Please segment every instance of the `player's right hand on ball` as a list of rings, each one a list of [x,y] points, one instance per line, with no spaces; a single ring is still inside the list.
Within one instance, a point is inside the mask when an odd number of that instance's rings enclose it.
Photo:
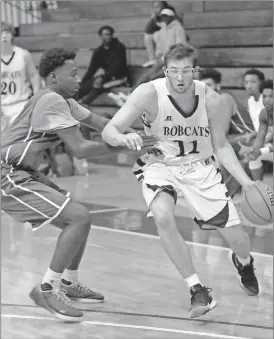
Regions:
[[[119,135],[118,140],[120,146],[126,147],[131,150],[140,151],[143,146],[143,142],[142,138],[139,134],[135,133],[129,133],[125,135],[123,134],[121,134]]]

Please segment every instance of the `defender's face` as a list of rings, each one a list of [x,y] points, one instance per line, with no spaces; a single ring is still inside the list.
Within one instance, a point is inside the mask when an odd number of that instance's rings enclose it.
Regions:
[[[259,93],[259,89],[261,81],[260,80],[257,75],[253,74],[249,74],[245,76],[244,81],[244,86],[246,90],[250,96],[258,95]]]
[[[268,88],[267,88],[263,90],[262,94],[263,104],[268,111],[272,111],[273,109],[273,90]]]
[[[167,66],[164,70],[165,74],[169,81],[170,85],[174,91],[178,93],[182,93],[186,92],[193,82],[193,77],[195,73],[195,71],[193,67],[193,62],[191,58],[183,58],[185,59],[177,60],[169,60]]]
[[[11,32],[7,31],[2,31],[1,34],[1,42],[4,43],[11,43],[13,39],[13,36]]]
[[[69,98],[73,97],[78,91],[80,87],[80,84],[81,80],[78,74],[78,70],[76,64],[74,60],[66,60],[64,65],[56,70],[54,73],[55,73],[55,81],[57,86],[64,97]]]

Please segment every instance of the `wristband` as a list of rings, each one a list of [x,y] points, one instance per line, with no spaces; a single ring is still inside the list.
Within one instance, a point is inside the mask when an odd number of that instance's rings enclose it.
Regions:
[[[265,146],[267,147],[260,148],[260,151],[262,155],[269,154],[270,152],[270,151],[269,147]]]

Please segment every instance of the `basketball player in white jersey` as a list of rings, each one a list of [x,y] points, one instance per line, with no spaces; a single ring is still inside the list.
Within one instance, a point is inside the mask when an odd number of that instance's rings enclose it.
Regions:
[[[229,257],[237,270],[241,287],[250,294],[257,295],[259,291],[257,278],[254,273],[253,258],[250,254],[250,239],[243,229],[235,207],[228,194],[215,160],[215,154],[230,173],[246,188],[253,184],[241,166],[232,148],[226,139],[221,124],[221,118],[222,102],[218,94],[200,81],[193,80],[196,64],[196,54],[194,49],[188,45],[176,44],[169,49],[165,56],[164,78],[140,85],[131,95],[123,106],[108,124],[102,133],[104,141],[113,146],[123,145],[133,150],[141,149],[142,145],[141,138],[136,133],[122,134],[142,113],[146,134],[156,136],[161,140],[155,144],[154,152],[150,152],[138,159],[134,169],[134,173],[141,184],[144,197],[149,209],[149,214],[154,217],[162,243],[168,255],[179,271],[190,289],[191,299],[190,317],[194,318],[203,315],[215,306],[217,302],[209,295],[211,290],[203,285],[195,271],[187,245],[176,227],[174,212],[177,197],[183,197],[194,219],[202,230],[217,229],[230,245],[231,251]]]
[[[27,101],[33,94],[37,92],[40,86],[40,78],[29,52],[13,44],[14,30],[12,26],[8,24],[3,24],[1,28],[1,130],[8,128],[21,112]]]

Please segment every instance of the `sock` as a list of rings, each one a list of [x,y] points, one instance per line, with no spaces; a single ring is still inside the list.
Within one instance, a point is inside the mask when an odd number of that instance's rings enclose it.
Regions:
[[[62,282],[68,285],[68,283],[76,283],[78,280],[78,270],[71,270],[65,269],[65,270],[62,276]]]
[[[250,264],[250,259],[251,259],[249,255],[246,259],[245,257],[245,259],[241,258],[237,255],[237,258],[242,265],[244,266]]]
[[[197,274],[196,273],[191,276],[185,279],[184,279],[188,286],[190,288],[197,284],[199,284],[203,286],[201,283],[199,278]]]
[[[59,289],[60,285],[61,277],[62,277],[62,273],[58,273],[54,271],[53,271],[49,268],[46,272],[42,280],[41,287],[42,290],[49,290],[51,286],[58,289]],[[49,284],[50,286],[48,286]]]

